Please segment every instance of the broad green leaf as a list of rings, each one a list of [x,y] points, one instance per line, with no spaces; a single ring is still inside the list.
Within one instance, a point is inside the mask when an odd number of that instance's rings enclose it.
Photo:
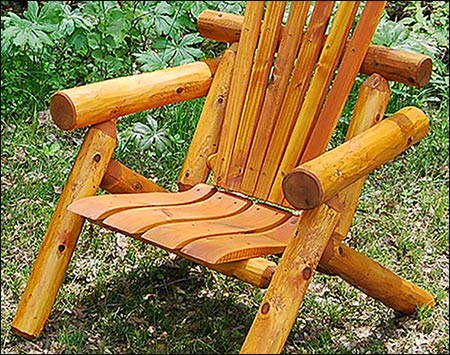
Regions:
[[[69,18],[66,18],[61,21],[61,22],[59,30],[63,35],[69,35],[69,37],[73,33],[75,28],[74,26],[74,22],[73,20]]]
[[[157,53],[153,51],[149,51],[149,52],[141,54],[136,53],[133,55],[137,58],[137,62],[143,65],[141,70],[148,72],[161,69],[165,67],[165,62],[163,62],[161,58]]]
[[[180,43],[181,46],[186,46],[195,44],[199,43],[203,41],[203,39],[199,34],[195,33],[192,33],[185,35],[182,39]]]
[[[78,30],[75,30],[73,35],[70,38],[69,42],[73,45],[75,50],[78,51],[87,49],[87,42],[86,37],[83,32],[77,29]]]
[[[37,22],[38,18],[38,10],[39,12],[38,3],[35,1],[28,1],[28,5],[27,10],[26,9],[23,13],[23,16],[27,19],[33,22]]]
[[[39,15],[39,22],[42,23],[58,24],[60,22],[62,13],[63,11],[61,2],[57,1],[47,1],[43,6]]]
[[[103,58],[103,53],[101,49],[99,48],[98,48],[91,52],[93,53],[91,54],[94,59],[101,61]]]
[[[159,35],[167,35],[169,32],[171,28],[172,24],[174,20],[171,17],[163,15],[156,15],[155,18],[155,25],[156,33]]]
[[[13,41],[14,44],[20,47],[23,46],[26,41],[27,41],[28,35],[25,31],[20,31],[22,32],[18,32],[17,35]]]
[[[174,8],[165,1],[161,1],[156,5],[155,10],[154,8],[155,13],[159,14],[172,15],[174,12]]]
[[[87,35],[87,41],[90,48],[95,49],[99,47],[101,39],[99,34],[97,33],[92,32]]]

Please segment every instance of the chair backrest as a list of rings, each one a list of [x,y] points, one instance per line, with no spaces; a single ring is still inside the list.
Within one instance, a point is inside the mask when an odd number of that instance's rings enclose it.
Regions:
[[[363,4],[358,1],[294,1],[248,1],[236,57],[229,95],[214,170],[214,184],[223,188],[238,192],[277,204],[288,206],[282,194],[282,179],[293,167],[322,153],[327,147],[352,87],[385,6],[385,1],[368,1]]]

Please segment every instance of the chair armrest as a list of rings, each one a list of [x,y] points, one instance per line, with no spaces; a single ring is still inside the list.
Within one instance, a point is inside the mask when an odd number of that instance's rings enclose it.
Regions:
[[[209,89],[214,74],[221,58],[216,58],[152,72],[107,80],[56,92],[51,98],[50,109],[53,120],[58,127],[64,130],[70,130],[99,123],[105,121],[115,119],[121,116],[169,104],[205,96]]]
[[[387,79],[417,87],[423,87],[429,82],[432,70],[432,59],[428,56],[417,53],[370,44],[360,69],[360,73],[370,75],[374,73],[378,73]],[[204,10],[200,15],[197,22],[198,31],[203,37],[223,42],[232,43],[239,40],[243,24],[244,17],[230,13],[210,10]]]
[[[283,191],[288,202],[297,209],[312,209],[333,197],[341,190],[393,158],[427,135],[429,128],[429,121],[424,112],[415,107],[405,107],[390,117],[381,121],[375,125],[336,148],[329,151],[295,168],[284,177],[283,184]]]

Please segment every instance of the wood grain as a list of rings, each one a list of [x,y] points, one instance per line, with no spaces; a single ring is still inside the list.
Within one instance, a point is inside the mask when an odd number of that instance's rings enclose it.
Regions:
[[[206,182],[210,172],[210,168],[207,163],[207,159],[213,154],[217,152],[221,132],[225,113],[225,109],[228,99],[231,79],[234,67],[237,44],[234,44],[225,50],[213,80],[209,91],[193,137],[181,170],[178,179],[178,186],[181,191],[191,188],[195,185],[201,183]]]
[[[316,268],[335,227],[337,221],[338,213],[324,203],[317,208],[303,213],[298,223],[298,228],[290,239],[275,273],[241,349],[241,353],[256,354],[273,354],[280,353],[297,317],[299,309]]]
[[[283,181],[283,187],[286,198],[293,207],[300,209],[311,209],[328,200],[346,187],[393,158],[427,135],[429,130],[429,120],[423,111],[415,107],[405,107],[386,119],[334,149],[325,153],[314,159],[292,170]]]
[[[171,206],[189,204],[204,200],[218,191],[213,187],[204,184],[200,184],[191,189],[183,192],[176,193],[168,192],[136,193],[124,194],[102,195],[78,199],[68,206],[68,210],[89,219],[93,222],[99,221],[99,222],[115,213],[125,210],[134,208],[143,207]]]
[[[167,223],[172,223],[184,221],[220,218],[236,214],[250,206],[250,201],[224,193],[218,192],[205,199],[194,203],[172,206],[150,207],[135,208],[117,212],[103,220],[102,224],[120,232],[124,234],[134,236],[139,235],[156,226]]]
[[[65,130],[70,130],[114,119],[126,115],[177,102],[205,96],[210,86],[212,78],[220,59],[214,59],[206,61],[193,63],[167,69],[124,77],[111,79],[56,92],[51,98],[50,109],[53,120],[58,127]]]
[[[171,251],[178,250],[197,240],[217,235],[257,232],[270,229],[282,223],[289,218],[289,214],[260,204],[255,204],[237,214],[230,216],[220,218],[210,219],[195,220],[187,222],[173,223],[158,226],[149,230],[139,237],[140,239]]]
[[[168,191],[156,183],[140,174],[134,171],[118,161],[111,159],[106,172],[101,182],[100,187],[106,191],[117,194],[145,192],[163,192]]]
[[[432,70],[432,59],[428,56],[418,53],[371,44],[368,49],[359,73],[369,75],[378,73],[390,81],[394,81],[417,87],[423,87],[430,81]],[[238,41],[241,34],[243,20],[243,16],[218,11],[208,10],[204,10],[200,15],[198,21],[198,28],[201,35],[206,38],[219,41],[232,43]]]

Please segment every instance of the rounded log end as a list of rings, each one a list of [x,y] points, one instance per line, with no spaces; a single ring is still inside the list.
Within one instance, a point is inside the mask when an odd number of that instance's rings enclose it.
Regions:
[[[33,340],[37,338],[37,336],[31,333],[24,331],[23,331],[19,329],[13,325],[11,327],[12,332],[19,336],[28,340]]]
[[[71,99],[63,92],[57,92],[51,97],[50,108],[51,115],[54,122],[60,129],[67,130],[71,130],[75,128],[76,124],[76,110],[74,105]]]
[[[413,142],[415,143],[426,135],[429,131],[429,119],[425,112],[419,108],[414,106],[407,106],[397,111],[391,118],[395,120],[397,124],[401,127],[402,131],[406,131],[411,125],[415,127],[416,136]]]
[[[431,77],[432,69],[432,60],[430,57],[426,57],[420,61],[417,67],[416,82],[417,87],[424,87],[429,81]]]
[[[315,175],[308,171],[301,168],[296,168],[284,177],[282,185],[284,194],[286,199],[295,209],[304,210],[312,209],[318,206],[322,203],[323,191],[320,181]]]
[[[373,73],[363,84],[363,86],[370,88],[368,89],[376,90],[382,92],[391,92],[390,88],[389,83],[382,75],[375,73]]]
[[[200,14],[197,23],[197,30],[202,37],[222,42],[229,43],[237,42],[239,39],[244,17],[239,15],[207,9]]]

